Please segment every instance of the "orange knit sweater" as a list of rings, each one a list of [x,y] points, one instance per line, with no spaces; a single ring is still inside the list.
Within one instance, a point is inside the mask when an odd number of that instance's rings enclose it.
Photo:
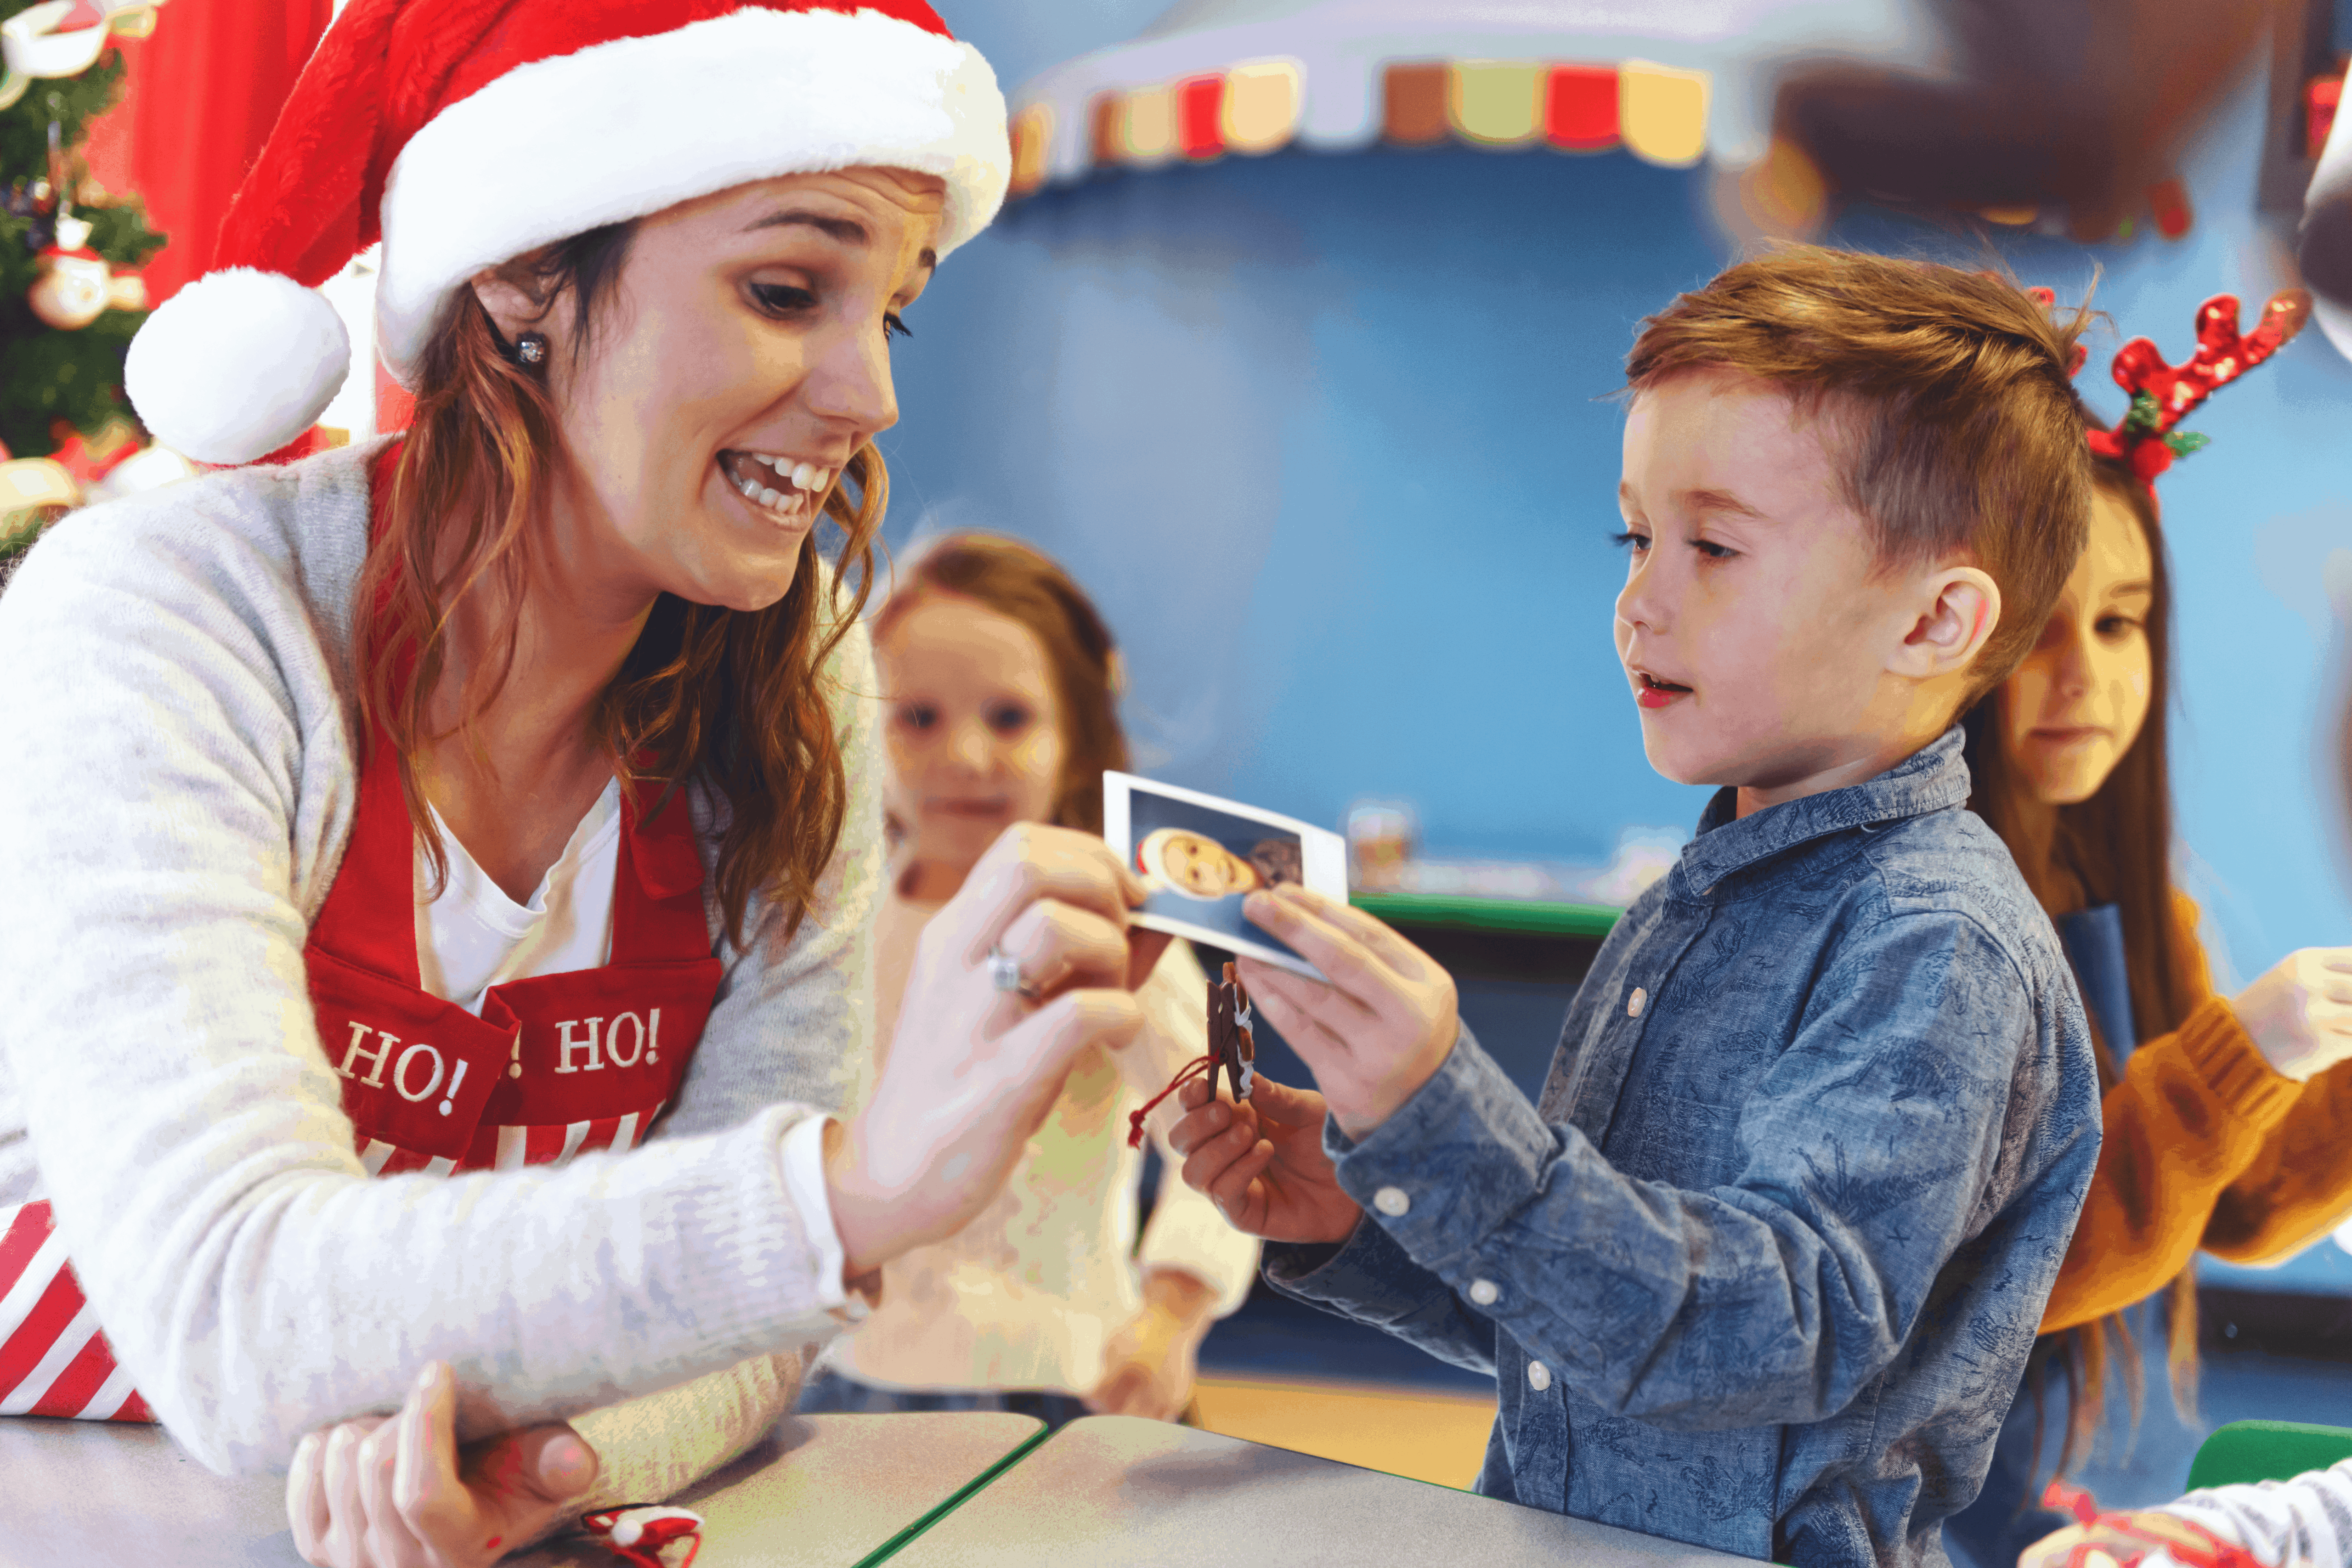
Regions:
[[[2178,1030],[2140,1043],[2103,1104],[2104,1144],[2083,1213],[2041,1325],[2044,1333],[2070,1328],[2119,1310],[2156,1292],[2200,1249],[2232,1262],[2258,1262],[2294,1251],[2339,1224],[2352,1209],[2352,1162],[2342,1157],[2345,1134],[2352,1126],[2352,1063],[2342,1064],[2300,1085],[2273,1071],[2224,998],[2213,992],[2205,955],[2195,936],[2200,913],[2192,900],[2174,894],[2178,961],[2202,999]]]

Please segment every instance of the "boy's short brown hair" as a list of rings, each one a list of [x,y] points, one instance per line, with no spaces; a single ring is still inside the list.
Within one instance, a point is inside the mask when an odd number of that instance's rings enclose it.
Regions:
[[[1978,661],[1964,706],[2007,677],[2033,644],[2084,546],[2093,487],[2083,408],[2071,382],[2072,357],[2088,311],[2053,312],[2008,278],[1986,272],[1811,246],[1789,246],[1732,267],[1645,320],[1626,367],[1635,394],[1683,372],[1728,370],[1782,386],[1842,434],[1832,446],[1844,471],[1844,499],[1874,529],[1882,570],[1927,567],[1964,554],[1995,580],[2002,598],[2001,618]]]

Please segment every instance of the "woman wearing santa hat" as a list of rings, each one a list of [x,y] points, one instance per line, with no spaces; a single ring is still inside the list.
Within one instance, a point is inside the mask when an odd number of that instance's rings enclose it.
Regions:
[[[304,432],[346,373],[342,329],[312,288],[382,233],[378,342],[418,406],[405,439],[209,478],[89,511],[51,532],[0,602],[13,750],[0,806],[0,934],[13,1003],[0,1027],[0,1412],[161,1420],[215,1469],[294,1466],[298,1539],[316,1562],[410,1561],[401,1531],[480,1521],[429,1483],[457,1438],[523,1432],[497,1453],[560,1479],[672,1490],[790,1407],[796,1349],[832,1332],[885,1257],[958,1228],[991,1197],[1077,1051],[1134,1032],[1125,909],[1140,892],[1096,841],[1036,828],[1000,842],[924,943],[883,1082],[847,1126],[824,1116],[867,1045],[868,914],[879,862],[867,643],[855,622],[886,483],[871,438],[897,418],[886,342],[942,258],[993,215],[1007,179],[1003,105],[986,64],[916,0],[353,0],[325,37],[222,231],[217,269],[158,311],[131,350],[130,395],[160,440],[210,464],[250,463]],[[839,574],[817,552],[821,516],[845,535]],[[337,1422],[410,1408],[374,1434]]]

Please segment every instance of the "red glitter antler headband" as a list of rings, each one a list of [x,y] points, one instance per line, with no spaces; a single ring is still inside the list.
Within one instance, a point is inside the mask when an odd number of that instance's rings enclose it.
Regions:
[[[2137,338],[2125,344],[2112,361],[2113,379],[2132,396],[2129,412],[2114,431],[2086,433],[2094,454],[2123,461],[2143,483],[2151,484],[2175,459],[2206,445],[2208,436],[2175,430],[2178,423],[2216,390],[2268,359],[2298,332],[2311,315],[2309,294],[2295,288],[2276,294],[2268,301],[2253,331],[2241,335],[2238,327],[2240,302],[2235,295],[2218,295],[2207,300],[2197,312],[2198,348],[2185,365],[2170,366],[2149,339]]]

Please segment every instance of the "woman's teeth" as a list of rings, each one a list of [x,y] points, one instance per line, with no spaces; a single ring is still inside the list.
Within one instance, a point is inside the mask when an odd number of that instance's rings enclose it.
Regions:
[[[730,461],[722,469],[742,496],[765,508],[783,514],[797,516],[831,487],[836,471],[787,457],[745,452],[730,453]],[[766,482],[772,470],[776,483]]]

